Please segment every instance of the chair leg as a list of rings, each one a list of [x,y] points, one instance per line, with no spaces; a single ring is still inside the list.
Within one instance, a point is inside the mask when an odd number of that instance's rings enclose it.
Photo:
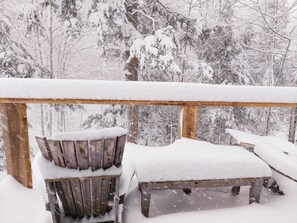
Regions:
[[[53,221],[53,223],[60,223],[60,211],[57,196],[54,185],[54,183],[52,182],[45,181],[47,191],[49,202],[49,206],[51,213]]]
[[[260,198],[263,182],[263,180],[262,179],[258,179],[254,181],[253,182],[251,186],[250,191],[249,203],[257,202],[258,203],[260,202]]]

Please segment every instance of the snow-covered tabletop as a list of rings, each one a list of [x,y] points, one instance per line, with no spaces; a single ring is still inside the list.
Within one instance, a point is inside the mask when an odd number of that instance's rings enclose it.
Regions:
[[[234,146],[220,146],[205,142],[183,138],[168,146],[160,147],[148,147],[130,144],[128,146],[131,150],[134,149],[133,155],[138,158],[134,160],[136,174],[139,182],[162,181],[200,180],[217,179],[230,179],[243,178],[266,177],[271,177],[271,171],[268,165],[256,156],[242,148]]]
[[[249,133],[231,129],[227,129],[226,132],[230,134],[233,138],[237,140],[238,143],[246,143],[250,144],[255,145],[254,152],[275,170],[293,179],[297,180],[297,146],[283,139],[277,137],[267,136],[260,136]]]
[[[279,150],[287,154],[292,155],[296,155],[297,157],[297,146],[283,139],[277,137],[269,136],[261,136],[250,133],[232,129],[226,129],[226,132],[230,134],[237,142],[238,144],[242,143],[246,143],[250,144],[255,145],[259,143],[268,143],[272,145]]]
[[[293,179],[297,182],[297,155],[283,153],[277,146],[272,143],[264,142],[262,142],[255,145],[254,152],[262,159],[268,164],[276,171],[286,175],[288,177]],[[297,146],[296,149],[297,151]]]

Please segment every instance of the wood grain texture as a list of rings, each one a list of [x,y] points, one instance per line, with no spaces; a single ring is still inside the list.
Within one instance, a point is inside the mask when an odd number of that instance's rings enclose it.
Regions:
[[[77,169],[78,167],[78,163],[77,159],[75,146],[73,141],[67,141],[69,140],[61,141],[63,152],[63,156],[65,161],[66,167],[70,168],[71,169]]]
[[[77,99],[73,98],[69,99],[57,98],[58,99],[48,98],[0,98],[0,103],[23,103],[23,104],[27,103],[48,104],[123,104],[130,105],[128,104],[139,105],[164,105],[187,106],[221,106],[244,107],[297,107],[297,103],[292,103],[270,102],[269,101],[263,102],[255,102],[251,101],[247,102],[225,101],[177,101],[155,100],[124,100],[90,99]]]
[[[124,151],[125,144],[126,142],[126,137],[127,139],[126,135],[122,135],[124,136],[117,137],[116,147],[116,151],[114,161],[114,165],[118,167],[121,165]]]
[[[51,154],[54,161],[55,165],[63,167],[66,167],[66,163],[64,157],[62,147],[60,141],[56,140],[48,140],[48,143]]]
[[[73,193],[69,179],[65,181],[61,181],[61,186],[63,190],[64,194],[67,203],[68,209],[69,207],[69,212],[71,216],[77,216],[77,212],[75,204],[75,202],[74,198]]]
[[[111,210],[111,203],[115,209],[114,222],[118,222],[119,206],[119,181],[120,175],[115,176],[92,176],[84,177],[83,179],[79,178],[63,178],[58,180],[56,179],[46,179],[45,181],[47,185],[53,185],[49,190],[49,204],[51,208],[52,214],[56,215],[55,211],[57,206],[57,193],[64,209],[66,216],[77,218],[103,215],[107,212]],[[63,223],[65,216],[60,216]],[[56,213],[60,213],[59,209]],[[53,219],[57,217],[53,216]]]
[[[78,166],[80,170],[84,170],[89,168],[89,156],[88,141],[76,141],[75,144],[76,154],[77,158]]]
[[[183,106],[182,108],[183,120],[179,123],[182,123],[182,127],[180,127],[182,130],[182,137],[193,139],[197,138],[196,137],[196,132],[197,114],[197,107],[193,106]]]
[[[112,206],[108,204],[112,204],[114,203],[114,199],[116,190],[116,178],[110,178],[109,183],[109,188],[108,199],[107,212],[109,212],[112,208]]]
[[[82,179],[84,180],[80,180],[82,196],[84,209],[84,214],[87,218],[88,217],[92,215],[92,204],[91,185],[91,180],[89,179]]]
[[[104,143],[102,139],[98,140],[94,140],[90,141],[90,146],[89,144],[91,156],[91,167],[93,171],[94,171],[103,167],[103,147]]]
[[[100,210],[101,198],[102,179],[96,178],[97,179],[92,179],[92,184],[91,182],[92,188],[92,215],[97,216],[100,214]]]
[[[49,204],[52,216],[53,222],[54,223],[60,223],[60,210],[56,193],[55,192],[55,188],[54,183],[45,181],[47,193],[48,195]]]
[[[59,198],[61,201],[64,211],[65,215],[69,215],[68,216],[71,214],[70,211],[67,201],[65,196],[68,194],[64,193],[63,187],[64,188],[66,187],[62,186],[62,183],[60,182],[50,182],[55,184],[55,188]]]
[[[46,158],[50,161],[52,161],[52,158],[51,153],[49,149],[49,146],[47,142],[46,137],[40,137],[36,136],[36,138],[35,136],[36,140],[41,152],[45,158]]]
[[[76,209],[77,216],[78,217],[80,218],[84,217],[84,211],[83,200],[81,187],[80,182],[80,180],[69,180],[72,192],[74,204]],[[76,216],[72,216],[75,217],[76,217]]]
[[[115,152],[116,142],[116,138],[106,138],[108,139],[104,139],[103,160],[103,169],[105,169],[109,168],[113,165],[114,161]]]
[[[12,176],[20,183],[24,186],[28,188],[32,188],[32,174],[30,156],[29,142],[28,133],[28,127],[26,109],[26,104],[0,104],[0,112],[2,128],[5,149],[7,169],[7,173]]]
[[[106,178],[102,178],[101,180],[102,182],[100,190],[101,188],[101,195],[100,210],[100,214],[105,214],[107,211],[108,202],[109,188],[109,184],[110,178],[108,177]]]

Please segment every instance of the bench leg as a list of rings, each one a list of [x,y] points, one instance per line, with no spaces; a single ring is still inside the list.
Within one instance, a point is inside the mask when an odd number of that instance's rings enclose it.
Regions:
[[[250,191],[249,202],[250,204],[254,202],[255,202],[259,203],[260,199],[261,192],[263,183],[263,180],[262,179],[258,179],[254,181],[253,182],[251,185]]]
[[[150,202],[151,194],[151,190],[150,190],[146,188],[141,188],[141,208],[142,214],[146,217],[150,216],[149,215]]]
[[[240,191],[240,186],[233,186],[231,190],[233,196],[235,196],[239,195]]]

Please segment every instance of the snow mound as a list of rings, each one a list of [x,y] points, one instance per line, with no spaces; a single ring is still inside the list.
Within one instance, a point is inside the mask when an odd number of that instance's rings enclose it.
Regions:
[[[271,177],[271,171],[269,166],[255,155],[242,148],[233,146],[220,146],[205,142],[187,139],[181,139],[168,146],[160,147],[133,146],[139,148],[134,150],[137,154],[137,159],[135,162],[136,174],[139,182],[158,181],[194,180],[221,179],[247,178],[252,177]],[[129,147],[133,147],[131,144]]]
[[[297,180],[297,155],[288,155],[282,152],[277,146],[273,145],[273,143],[261,142],[263,143],[257,143],[255,147],[254,152],[267,163],[271,166],[278,171],[279,171],[296,180]]]
[[[82,140],[93,140],[105,138],[112,138],[120,136],[127,134],[127,130],[124,129],[119,127],[112,127],[114,128],[109,128],[98,130],[79,131],[75,132],[70,132],[56,133],[52,135],[49,139],[56,140],[71,140],[75,141]]]
[[[226,132],[230,134],[237,142],[238,143],[247,143],[255,145],[259,143],[268,143],[272,145],[279,150],[283,152],[292,155],[296,155],[297,157],[297,146],[283,139],[277,137],[269,136],[260,136],[245,132],[237,130],[230,129],[226,129]]]

